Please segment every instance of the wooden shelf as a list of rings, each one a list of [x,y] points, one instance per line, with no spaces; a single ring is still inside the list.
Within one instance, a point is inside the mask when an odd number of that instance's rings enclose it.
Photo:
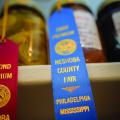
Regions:
[[[39,65],[37,66],[20,66],[19,69],[19,84],[44,84],[50,82],[51,82],[51,66],[49,65]],[[102,63],[98,64],[87,64],[87,67],[90,79],[94,81],[107,81],[120,80],[120,63]]]

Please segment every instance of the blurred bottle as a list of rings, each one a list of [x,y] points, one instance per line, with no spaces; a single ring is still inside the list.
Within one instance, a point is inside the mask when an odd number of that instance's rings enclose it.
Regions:
[[[105,62],[105,58],[103,49],[101,43],[100,37],[98,31],[97,25],[93,15],[92,13],[87,6],[84,5],[79,3],[65,3],[67,4],[63,4],[63,7],[71,8],[73,9],[76,22],[76,23],[78,30],[80,38],[81,45],[83,49],[85,57],[87,63],[94,63],[101,62]]]
[[[7,37],[12,40],[19,45],[19,61],[20,65],[32,65],[43,64],[47,64],[48,60],[47,59],[47,43],[46,34],[45,21],[42,15],[38,11],[33,8],[23,5],[14,5],[9,7],[8,25],[7,28]],[[1,17],[0,24],[1,24],[0,26],[2,26],[2,19]]]
[[[106,56],[107,54],[108,61],[113,62],[117,61],[116,62],[120,61],[120,0],[109,0],[107,1],[101,5],[98,15],[98,19],[97,21],[99,28],[101,32],[101,34],[104,40],[105,44]]]

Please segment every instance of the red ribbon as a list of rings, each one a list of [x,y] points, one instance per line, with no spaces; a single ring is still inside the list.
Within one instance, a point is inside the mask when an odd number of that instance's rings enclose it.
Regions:
[[[16,109],[17,93],[17,88],[18,72],[18,46],[14,43],[8,40],[7,39],[5,43],[1,43],[0,46],[0,120],[16,120]]]

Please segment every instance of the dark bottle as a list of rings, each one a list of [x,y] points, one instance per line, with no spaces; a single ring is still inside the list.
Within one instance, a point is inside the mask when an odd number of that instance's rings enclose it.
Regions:
[[[120,61],[120,0],[118,0],[110,1],[112,0],[105,2],[102,6],[100,10],[99,10],[97,23],[98,23],[99,28],[101,32],[101,34],[104,40],[106,53],[108,61],[112,62],[116,62]]]
[[[105,58],[103,49],[101,43],[100,37],[98,31],[97,25],[93,15],[91,11],[90,12],[89,8],[84,5],[83,5],[79,3],[65,3],[67,4],[63,4],[63,7],[71,8],[73,9],[76,22],[76,23],[78,30],[80,38],[80,42],[84,52],[85,58],[87,63],[94,63],[101,62],[105,62]]]
[[[39,12],[35,9],[28,6],[22,5],[14,5],[9,7],[8,25],[7,28],[7,39],[8,37],[11,41],[12,40],[19,45],[19,64],[22,65],[30,65],[43,64],[47,64],[48,60],[47,59],[47,45],[46,28],[45,21],[41,13]],[[1,27],[2,25],[2,18],[1,16],[0,25]]]

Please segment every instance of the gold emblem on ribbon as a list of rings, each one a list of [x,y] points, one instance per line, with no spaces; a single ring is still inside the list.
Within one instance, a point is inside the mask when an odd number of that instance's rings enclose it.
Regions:
[[[10,100],[11,96],[11,95],[10,91],[8,87],[0,84],[0,108],[1,108],[7,105]]]

